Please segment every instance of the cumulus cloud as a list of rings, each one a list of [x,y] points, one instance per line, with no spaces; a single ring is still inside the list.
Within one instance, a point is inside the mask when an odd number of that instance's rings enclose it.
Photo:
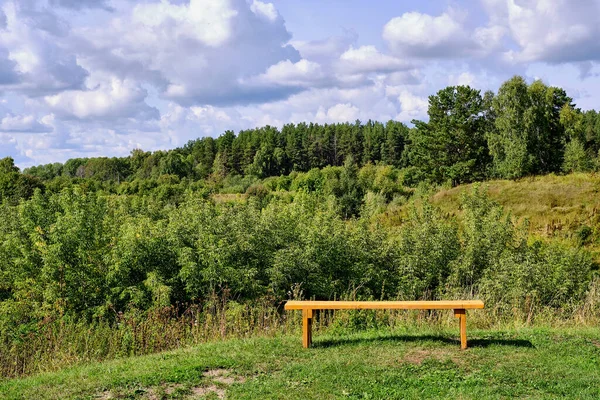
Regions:
[[[314,60],[320,62],[328,61],[339,58],[339,56],[357,42],[358,36],[356,32],[346,30],[343,35],[332,36],[325,39],[309,41],[293,40],[289,43],[299,51],[302,57],[310,60]]]
[[[350,103],[346,103],[342,104],[337,104],[333,106],[328,108],[326,112],[325,112],[324,108],[320,108],[316,116],[316,120],[323,122],[354,122],[358,118],[360,111],[358,108]]]
[[[322,82],[325,76],[319,64],[305,59],[293,63],[289,60],[282,61],[269,67],[266,72],[250,80],[249,82],[255,84],[300,87],[308,87]]]
[[[453,86],[468,86],[475,87],[476,78],[474,74],[470,72],[463,72],[459,74],[449,74],[449,84]]]
[[[75,56],[70,52],[58,44],[65,35],[68,28],[63,20],[50,11],[40,11],[35,8],[28,7],[28,3],[9,3],[4,8],[7,22],[5,30],[0,30],[0,49],[5,48],[8,55],[8,62],[3,59],[3,51],[0,50],[0,89],[17,90],[29,95],[36,96],[81,87],[88,73],[78,64]]]
[[[473,50],[475,46],[458,15],[450,12],[445,12],[438,16],[433,16],[417,12],[408,12],[399,17],[392,18],[383,28],[383,37],[388,43],[391,49],[398,55],[427,58],[449,58],[462,56]]]
[[[165,133],[171,146],[179,146],[184,144],[188,141],[199,137],[210,136],[215,137],[230,129],[237,130],[245,128],[245,122],[240,113],[234,109],[210,106],[201,106],[183,107],[175,103],[170,102],[166,110],[162,115],[159,123],[161,132]]]
[[[265,3],[257,0],[253,0],[253,1],[250,7],[251,11],[255,13],[256,15],[261,16],[271,21],[275,21],[279,16],[278,12],[272,3]]]
[[[502,49],[504,39],[508,30],[504,27],[499,25],[487,25],[489,26],[478,27],[474,30],[473,35],[473,39],[477,44],[480,50],[485,54]]]
[[[109,119],[114,122],[118,118],[136,118],[144,120],[159,119],[159,113],[157,109],[149,106],[145,101],[147,95],[147,91],[131,80],[121,80],[114,77],[107,82],[103,82],[96,87],[88,90],[66,91],[43,98],[52,111],[66,118],[76,118],[82,120]]]
[[[234,18],[238,15],[238,11],[232,7],[230,3],[225,1],[193,0],[188,4],[179,5],[168,2],[141,4],[136,6],[132,15],[132,23],[137,27],[144,27],[147,31],[143,33],[149,33],[153,30],[164,29],[174,38],[181,36],[196,40],[208,46],[216,47],[221,45],[231,37]]]
[[[396,117],[397,120],[405,122],[409,122],[414,119],[425,119],[427,114],[428,104],[428,99],[416,95],[406,90],[402,90],[398,97],[398,100],[401,107],[401,111]]]
[[[5,115],[0,121],[0,132],[28,132],[32,133],[51,132],[53,131],[53,127],[42,120],[42,121],[37,120],[33,115]]]
[[[269,4],[256,1],[250,4],[243,0],[190,0],[189,3],[177,4],[167,1],[137,4],[127,16],[112,19],[108,30],[103,27],[81,28],[76,29],[78,39],[76,46],[80,51],[81,62],[92,69],[110,70],[122,76],[141,76],[157,87],[163,97],[187,106],[208,104],[219,105],[240,104],[267,101],[286,97],[295,91],[282,88],[276,90],[270,85],[264,88],[254,85],[246,87],[242,84],[250,78],[265,72],[270,67],[288,59],[292,64],[301,60],[297,50],[287,44],[291,37],[283,22]]]
[[[400,59],[380,52],[373,46],[362,46],[358,48],[351,47],[340,56],[340,69],[358,73],[381,72],[393,72],[401,70],[406,70],[412,68],[412,65]]]
[[[491,21],[502,29],[506,30],[517,45],[517,49],[511,49],[505,52],[506,61],[521,62],[542,61],[554,63],[592,61],[600,61],[600,42],[598,38],[600,34],[600,2],[596,0],[569,1],[565,0],[529,0],[525,1],[507,0],[485,0],[485,6]]]

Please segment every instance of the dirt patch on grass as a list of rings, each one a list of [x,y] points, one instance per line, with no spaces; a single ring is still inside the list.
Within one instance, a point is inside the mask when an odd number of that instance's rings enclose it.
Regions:
[[[236,383],[241,383],[245,382],[245,378],[241,376],[233,374],[230,370],[218,368],[218,369],[207,370],[203,375],[213,381],[221,383],[226,385],[230,385]]]
[[[417,365],[421,365],[425,360],[430,359],[434,359],[439,361],[443,361],[449,359],[456,364],[460,364],[464,361],[459,356],[456,351],[449,350],[443,349],[413,349],[415,350],[410,350],[398,361],[402,362],[406,362]]]
[[[115,398],[111,391],[104,391],[104,392],[97,394],[93,397],[94,399],[103,400],[113,399]]]
[[[231,370],[220,368],[211,369],[204,372],[203,377],[207,379],[210,383],[209,385],[191,387],[191,395],[188,399],[193,399],[208,396],[212,394],[217,396],[220,399],[225,398],[227,386],[237,383],[242,383],[246,381],[246,378],[235,374]]]
[[[93,399],[105,400],[121,398],[128,398],[132,395],[137,398],[149,400],[158,400],[164,398],[174,398],[175,395],[178,398],[192,399],[203,398],[209,396],[215,396],[220,399],[225,398],[227,387],[233,384],[246,382],[246,378],[238,375],[227,369],[219,368],[205,371],[202,376],[206,379],[205,384],[192,387],[178,383],[164,383],[158,386],[143,388],[138,388],[133,392],[110,391],[106,390],[95,395]]]
[[[194,387],[190,390],[192,394],[190,398],[192,399],[206,396],[212,393],[216,394],[219,399],[225,399],[225,390],[214,385],[210,386],[202,387]]]
[[[184,386],[181,384],[171,384],[167,385],[163,385],[165,394],[170,395],[174,393],[178,390],[181,390]]]

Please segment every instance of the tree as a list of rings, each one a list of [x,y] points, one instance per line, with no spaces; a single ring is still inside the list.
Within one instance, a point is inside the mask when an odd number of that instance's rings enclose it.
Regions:
[[[32,196],[36,188],[44,189],[44,187],[40,179],[35,176],[27,174],[21,174],[19,168],[14,164],[14,160],[10,157],[6,157],[0,160],[0,202],[5,200],[13,204],[17,203],[21,199],[27,199]]]
[[[450,179],[453,184],[457,184],[483,178],[487,171],[489,160],[485,139],[485,110],[483,101],[479,91],[466,86],[451,86],[439,91],[436,95],[429,97],[429,106],[428,110],[429,122],[413,121],[415,128],[409,135],[408,156],[411,165],[415,166],[420,173],[428,179],[434,182],[442,182]]]
[[[167,153],[167,155],[161,159],[159,164],[160,174],[161,175],[167,174],[172,175],[176,175],[181,178],[185,177],[191,174],[192,165],[188,161],[186,157],[177,150],[172,150]]]
[[[528,86],[524,79],[518,75],[502,84],[497,95],[493,101],[493,111],[496,115],[494,129],[488,135],[488,146],[493,159],[494,173],[500,177],[513,179],[529,174],[553,172],[560,170],[564,151],[565,135],[565,128],[560,122],[560,110],[567,104],[571,104],[571,100],[562,89],[544,85],[541,81],[537,81]]]
[[[362,202],[364,193],[359,184],[358,175],[358,168],[352,156],[347,157],[339,179],[339,187],[336,194],[339,200],[342,216],[345,218],[349,218],[358,215]]]
[[[17,188],[17,183],[19,176],[19,169],[14,164],[14,160],[10,157],[6,157],[0,160],[0,202],[4,199],[12,199]]]
[[[381,156],[384,163],[395,166],[400,167],[402,162],[402,157],[405,145],[405,140],[408,136],[409,129],[402,123],[391,120],[385,124],[385,140],[382,145]]]
[[[565,150],[562,168],[563,171],[568,173],[573,172],[585,172],[593,170],[593,163],[592,159],[586,151],[583,145],[579,139],[575,138],[567,143]]]

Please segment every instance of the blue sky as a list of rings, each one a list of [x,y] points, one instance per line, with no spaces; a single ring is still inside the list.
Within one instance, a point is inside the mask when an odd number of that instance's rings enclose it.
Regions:
[[[279,126],[289,122],[313,121],[323,123],[362,120],[399,120],[426,119],[427,97],[447,85],[467,84],[482,90],[495,90],[505,80],[516,74],[565,88],[581,109],[598,108],[600,45],[600,0],[492,0],[450,1],[264,0],[0,0],[0,157],[12,156],[20,167],[66,160],[73,157],[124,156],[136,147],[146,150],[168,149],[185,144],[190,139],[269,124]]]

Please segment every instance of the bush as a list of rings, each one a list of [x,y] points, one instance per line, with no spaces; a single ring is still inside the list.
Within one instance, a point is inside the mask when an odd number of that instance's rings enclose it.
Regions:
[[[593,159],[586,151],[583,144],[577,139],[574,139],[566,144],[564,155],[564,159],[562,167],[562,170],[567,173],[578,172],[587,172],[593,170]]]

